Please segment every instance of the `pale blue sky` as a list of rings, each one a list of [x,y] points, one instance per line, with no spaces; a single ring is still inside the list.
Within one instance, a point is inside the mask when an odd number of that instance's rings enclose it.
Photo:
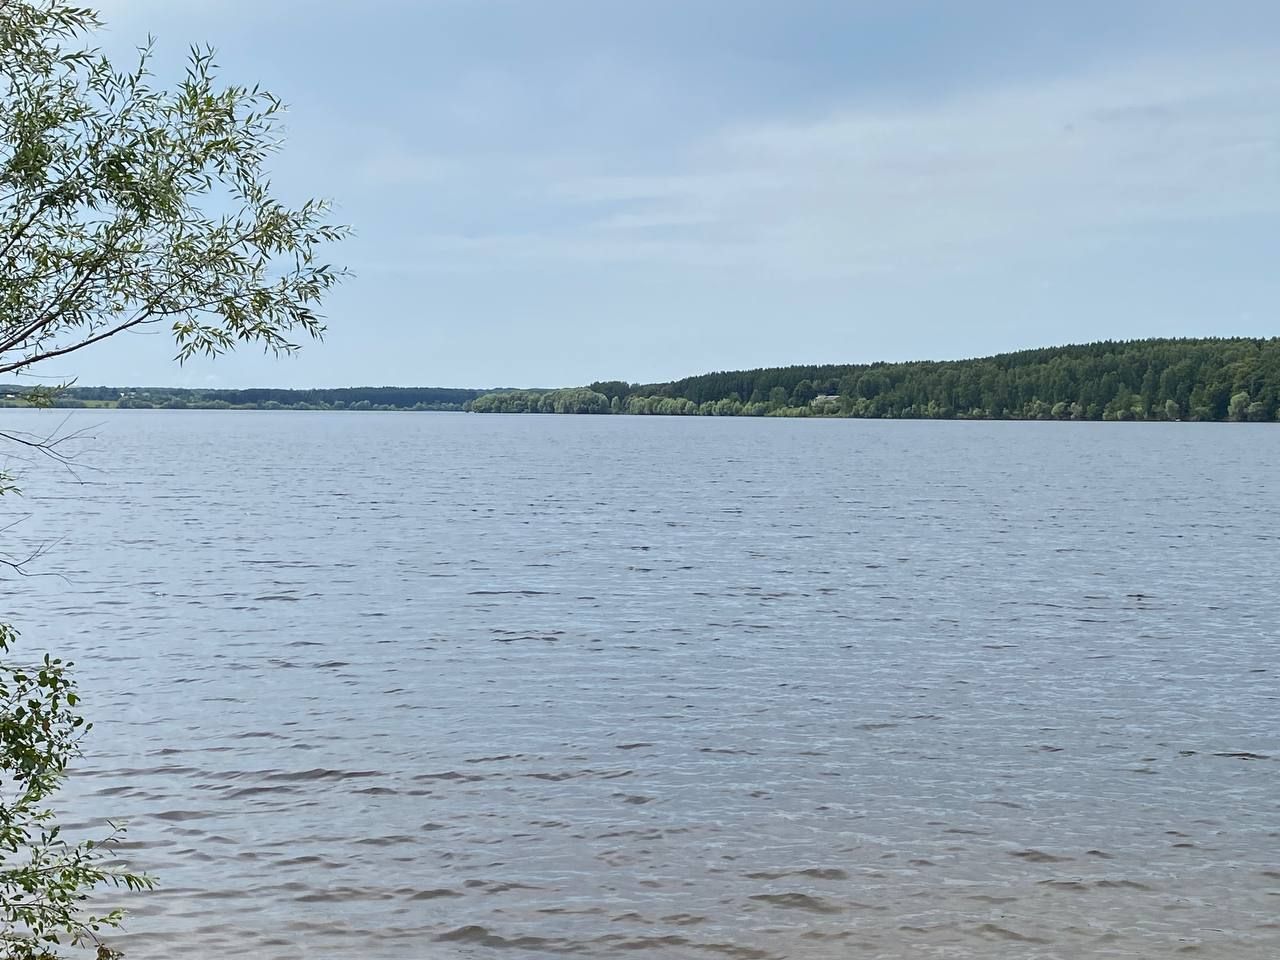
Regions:
[[[566,386],[599,378],[650,381],[718,369],[797,363],[962,357],[1053,343],[1160,335],[1274,335],[1280,286],[1280,3],[1174,0],[1051,3],[756,0],[183,0],[107,0],[105,45],[114,53],[156,34],[161,75],[174,76],[189,42],[213,43],[227,78],[264,84],[290,103],[288,146],[272,167],[285,195],[329,195],[358,234],[335,255],[357,274],[328,304],[329,338],[282,362],[248,354],[177,368],[162,334],[131,337],[73,357],[58,371],[87,384]]]

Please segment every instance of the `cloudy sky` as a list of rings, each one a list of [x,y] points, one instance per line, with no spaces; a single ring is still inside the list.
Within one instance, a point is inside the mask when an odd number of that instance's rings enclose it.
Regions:
[[[190,42],[213,43],[228,79],[262,83],[289,102],[288,145],[272,167],[285,196],[328,195],[357,234],[336,254],[356,275],[328,304],[329,338],[284,362],[248,354],[176,368],[163,333],[128,337],[76,356],[64,372],[83,384],[552,386],[615,378],[643,382],[717,369],[800,363],[973,356],[1023,347],[1118,337],[1276,334],[1280,281],[1280,5],[1271,0],[1074,0],[1070,3],[805,0],[106,0],[104,46],[122,53],[154,33],[161,76],[175,76]]]

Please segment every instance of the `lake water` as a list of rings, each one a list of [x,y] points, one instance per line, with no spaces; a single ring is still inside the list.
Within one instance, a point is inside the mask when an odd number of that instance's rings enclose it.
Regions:
[[[26,499],[0,501],[6,518],[32,514],[7,536],[9,550],[57,540],[36,568],[62,576],[4,580],[0,614],[21,626],[29,650],[53,649],[76,659],[94,729],[64,804],[78,830],[128,820],[127,857],[159,878],[160,890],[135,898],[123,945],[132,960],[229,957],[519,960],[554,956],[688,958],[1266,958],[1280,956],[1280,427],[1260,425],[882,422],[385,414],[78,411],[62,429],[89,428],[76,478],[47,463],[24,465]],[[62,413],[0,410],[0,428],[51,431]]]

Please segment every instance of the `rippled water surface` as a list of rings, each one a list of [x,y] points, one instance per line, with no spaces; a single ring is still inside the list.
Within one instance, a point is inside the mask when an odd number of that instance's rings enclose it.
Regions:
[[[1267,425],[961,423],[214,412],[83,412],[64,428],[91,427],[77,478],[47,464],[24,466],[26,499],[2,501],[10,546],[58,541],[36,567],[62,576],[3,580],[2,614],[22,627],[28,649],[54,648],[75,658],[95,729],[65,803],[80,828],[114,817],[129,821],[127,857],[159,877],[161,890],[137,899],[123,944],[132,959],[665,957],[678,958],[1266,958],[1280,956],[1280,680],[1276,660],[1280,599],[1280,428]],[[0,411],[0,428],[50,431],[62,421],[54,412]]]

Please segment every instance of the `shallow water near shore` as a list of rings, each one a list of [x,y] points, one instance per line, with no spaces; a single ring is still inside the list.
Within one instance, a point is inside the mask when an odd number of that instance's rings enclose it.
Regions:
[[[25,650],[51,649],[75,660],[94,730],[62,805],[77,830],[100,830],[107,816],[129,822],[125,856],[160,879],[160,890],[126,900],[134,914],[118,943],[131,958],[486,958],[643,956],[685,958],[1273,958],[1280,954],[1280,589],[1280,428],[1270,425],[896,422],[261,412],[76,411],[61,429],[87,428],[76,477],[47,462],[21,466],[25,499],[4,501],[9,550],[58,541],[32,569],[61,575],[4,580],[0,614],[23,629]],[[61,411],[0,411],[0,428],[48,432],[64,422]]]

